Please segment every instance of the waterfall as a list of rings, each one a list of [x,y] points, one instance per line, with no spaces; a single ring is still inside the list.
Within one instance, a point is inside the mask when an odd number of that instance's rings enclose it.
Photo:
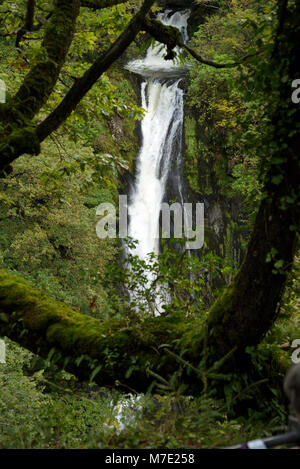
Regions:
[[[128,233],[131,238],[138,241],[136,248],[131,252],[141,259],[146,260],[149,253],[159,254],[159,225],[160,209],[166,190],[166,185],[170,171],[172,161],[179,163],[182,139],[183,113],[183,92],[179,85],[187,68],[178,63],[178,61],[164,60],[167,50],[165,46],[155,42],[154,47],[149,47],[145,58],[128,63],[126,68],[143,76],[143,81],[141,87],[141,95],[142,107],[146,112],[141,124],[142,144],[137,160],[135,182],[130,195],[130,200],[128,208],[129,222]],[[176,27],[181,31],[183,41],[188,41],[187,24],[190,10],[177,11],[165,10],[159,18],[162,23]],[[177,181],[179,199],[183,202],[181,181]]]
[[[146,260],[149,252],[159,253],[159,223],[160,207],[164,197],[172,161],[176,164],[180,163],[181,153],[183,118],[183,92],[179,85],[187,68],[163,58],[167,52],[166,47],[156,43],[154,47],[149,47],[145,59],[132,61],[125,67],[131,71],[142,75],[144,79],[141,86],[141,96],[142,106],[146,112],[141,124],[142,144],[137,160],[135,183],[131,193],[130,201],[128,206],[129,220],[128,235],[139,242],[135,249],[131,249],[132,254],[138,255],[141,259]],[[140,401],[141,396],[133,396],[121,400],[114,408],[114,421],[111,425],[118,426],[117,433],[121,432],[129,423],[133,424],[135,419],[139,418],[142,405]],[[158,18],[165,24],[177,27],[182,33],[183,40],[187,42],[187,23],[190,11],[186,10],[175,12],[167,10]],[[183,191],[180,177],[176,175],[176,183],[179,200],[183,203]],[[159,291],[160,300],[156,302],[155,308],[158,316],[162,310],[160,302],[164,295]],[[135,407],[134,417],[130,415],[130,410]],[[133,291],[130,296],[135,297]]]

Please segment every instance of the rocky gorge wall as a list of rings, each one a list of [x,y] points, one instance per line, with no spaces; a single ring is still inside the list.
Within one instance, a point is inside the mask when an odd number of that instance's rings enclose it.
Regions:
[[[184,195],[184,201],[195,203],[200,202],[204,203],[205,225],[205,240],[203,248],[192,253],[203,260],[205,256],[219,258],[220,264],[217,275],[208,279],[214,286],[220,286],[231,281],[233,273],[240,265],[244,255],[245,238],[247,237],[246,219],[243,210],[243,202],[239,194],[232,190],[231,157],[224,149],[225,131],[217,125],[213,118],[204,122],[201,113],[201,107],[206,108],[205,95],[200,106],[191,105],[188,93],[190,82],[189,73],[183,85],[185,91],[184,106],[184,122],[181,163],[179,168],[174,158],[167,187],[167,193],[164,200],[179,201],[177,182],[181,177]],[[212,14],[212,9],[198,5],[193,5],[189,22],[189,28],[190,38],[208,15]],[[160,2],[167,7],[178,8],[191,7],[192,2],[182,0],[166,1]]]

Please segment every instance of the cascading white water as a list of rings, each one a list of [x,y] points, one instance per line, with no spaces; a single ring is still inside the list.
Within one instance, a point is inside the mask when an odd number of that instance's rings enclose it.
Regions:
[[[129,218],[129,228],[128,233],[131,238],[138,241],[138,246],[131,252],[145,261],[150,252],[159,253],[159,218],[161,205],[165,193],[167,181],[170,169],[170,161],[175,151],[180,151],[181,147],[183,116],[183,92],[179,85],[182,78],[180,77],[186,68],[181,66],[176,61],[164,60],[167,51],[165,46],[156,43],[154,47],[150,47],[145,58],[129,63],[126,68],[145,77],[141,87],[142,107],[147,111],[141,123],[142,145],[137,160],[136,177],[128,208]],[[176,27],[182,32],[183,41],[187,41],[187,21],[190,14],[189,10],[174,12],[167,10],[160,15],[160,19],[164,24]],[[182,200],[182,189],[180,185],[177,189]]]
[[[131,62],[126,68],[145,77],[141,87],[142,107],[147,111],[141,125],[142,139],[142,145],[137,160],[136,180],[128,208],[129,216],[129,236],[138,241],[138,245],[131,252],[145,261],[149,252],[159,253],[159,220],[160,208],[165,192],[172,156],[181,150],[182,129],[183,121],[183,92],[179,86],[184,68],[171,61],[165,61],[163,57],[168,53],[163,45],[156,44],[154,48],[149,48],[145,59]],[[119,426],[117,433],[121,431],[139,415],[141,409],[140,396],[120,401],[114,408],[115,415],[113,424]],[[174,13],[168,10],[160,15],[160,19],[164,24],[174,26],[181,30],[183,39],[187,42],[187,21],[190,14],[189,10]],[[159,299],[155,306],[157,315],[162,311],[160,303],[161,299],[164,295],[159,291]],[[178,180],[178,197],[183,201],[181,180]],[[134,406],[138,410],[132,418],[127,411]],[[177,154],[176,159],[181,156]],[[131,292],[133,297],[135,292]]]
[[[176,133],[181,131],[183,112],[183,94],[179,86],[179,80],[172,84],[167,83],[163,84],[157,80],[142,83],[142,107],[148,111],[142,123],[143,143],[138,161],[136,181],[131,203],[128,210],[130,219],[129,228],[129,235],[140,242],[135,250],[137,255],[144,260],[150,252],[159,253],[159,214],[169,170],[169,165],[172,152],[172,148]]]
[[[152,79],[156,76],[159,78],[174,77],[178,77],[186,69],[180,67],[176,61],[166,60],[163,58],[167,55],[167,50],[166,46],[156,42],[154,47],[149,47],[145,58],[136,60],[129,63],[126,68],[145,77]],[[190,14],[190,10],[183,10],[175,12],[170,10],[166,10],[161,14],[159,16],[159,20],[164,24],[168,26],[172,26],[177,28],[181,31],[183,42],[187,42],[188,40],[187,24]],[[176,48],[174,52],[178,54],[180,49]]]

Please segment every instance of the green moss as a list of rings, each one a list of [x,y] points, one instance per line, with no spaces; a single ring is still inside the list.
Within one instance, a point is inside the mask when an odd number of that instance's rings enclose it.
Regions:
[[[136,388],[145,389],[152,381],[152,377],[146,373],[148,366],[154,370],[161,370],[165,377],[173,373],[179,366],[177,360],[172,359],[160,346],[167,343],[173,348],[188,328],[188,324],[177,318],[166,317],[156,318],[151,317],[142,319],[137,318],[126,328],[117,318],[103,321],[78,313],[66,305],[51,299],[41,291],[34,288],[22,279],[1,269],[0,272],[0,309],[5,314],[0,316],[0,335],[7,336],[32,351],[46,358],[52,350],[55,350],[57,365],[63,367],[81,377],[88,379],[91,368],[102,365],[101,373],[97,378],[98,384],[112,384],[117,380],[124,380],[125,371],[132,365],[132,357],[136,357],[138,364],[129,381]],[[86,362],[81,363],[84,357]],[[179,354],[181,349],[177,346]]]
[[[2,167],[4,167],[11,163],[16,157],[22,154],[31,154],[35,155],[39,154],[40,150],[40,143],[36,133],[36,129],[32,127],[27,127],[20,129],[16,130],[9,135],[0,145],[0,151]]]
[[[198,149],[196,133],[196,124],[195,119],[186,117],[184,122],[185,138],[186,149],[185,152],[185,171],[188,182],[192,190],[197,193],[199,192],[198,173]]]
[[[38,111],[46,102],[57,80],[61,68],[74,35],[76,19],[79,13],[80,7],[80,0],[62,0],[55,2],[53,13],[46,27],[42,45],[35,60],[35,64],[31,68],[15,96],[12,100],[12,106],[14,107],[15,113],[19,113],[22,117],[22,121],[25,122],[33,118]]]
[[[160,21],[151,19],[151,20],[145,18],[144,22],[146,30],[158,41],[166,45],[169,53],[173,49],[179,44],[180,44],[182,40],[180,31],[176,28],[162,24]],[[174,58],[171,55],[170,58]]]

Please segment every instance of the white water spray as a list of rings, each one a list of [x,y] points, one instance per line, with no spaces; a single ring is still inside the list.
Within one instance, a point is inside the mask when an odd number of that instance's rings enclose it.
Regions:
[[[145,79],[142,84],[141,89],[142,107],[147,111],[141,125],[142,145],[137,159],[136,176],[135,183],[128,208],[129,218],[129,236],[139,243],[132,252],[141,259],[146,260],[149,253],[159,254],[159,222],[160,208],[164,197],[171,164],[171,159],[180,157],[177,153],[181,151],[183,116],[183,92],[180,87],[181,77],[186,69],[176,61],[164,60],[167,50],[165,46],[155,43],[155,47],[150,47],[145,58],[131,62],[126,66],[129,70],[142,75]],[[164,24],[176,27],[182,32],[183,41],[187,41],[187,23],[190,12],[186,10],[178,12],[167,10],[160,15],[160,19]],[[182,200],[182,190],[180,181],[178,190]],[[149,275],[149,281],[153,279]]]

